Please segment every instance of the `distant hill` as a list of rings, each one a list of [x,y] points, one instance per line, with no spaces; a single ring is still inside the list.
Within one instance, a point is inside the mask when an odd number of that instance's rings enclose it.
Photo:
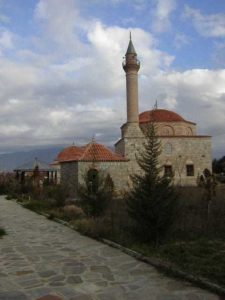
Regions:
[[[23,164],[32,160],[36,157],[40,160],[45,162],[47,163],[51,163],[57,155],[64,147],[65,146],[53,146],[55,147],[51,147],[43,149],[38,149],[27,151],[23,151],[6,154],[0,154],[0,171],[12,171],[17,167]]]

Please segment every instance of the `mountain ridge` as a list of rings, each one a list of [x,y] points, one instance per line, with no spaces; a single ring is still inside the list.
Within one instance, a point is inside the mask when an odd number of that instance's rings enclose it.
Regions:
[[[16,168],[23,164],[32,160],[35,158],[37,158],[40,160],[49,164],[50,163],[54,160],[57,155],[65,146],[59,145],[55,146],[51,146],[47,148],[41,149],[40,148],[32,150],[26,151],[17,151],[9,153],[6,153],[0,154],[0,172],[11,172]]]

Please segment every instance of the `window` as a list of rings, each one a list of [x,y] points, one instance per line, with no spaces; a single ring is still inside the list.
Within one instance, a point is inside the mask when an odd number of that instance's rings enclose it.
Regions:
[[[187,176],[194,176],[194,165],[192,164],[188,164],[190,165],[186,165],[186,172]]]
[[[173,173],[172,170],[172,166],[170,165],[165,165],[164,168],[164,176],[168,177],[172,177]]]
[[[97,192],[99,183],[98,180],[99,182],[99,175],[97,170],[95,169],[90,169],[87,174],[88,178],[89,188],[89,192]]]
[[[169,155],[170,154],[172,153],[172,145],[170,143],[166,143],[164,147],[165,154]]]

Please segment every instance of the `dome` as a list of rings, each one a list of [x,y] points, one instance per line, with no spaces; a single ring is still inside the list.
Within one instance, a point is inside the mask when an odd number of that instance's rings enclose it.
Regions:
[[[143,112],[140,114],[139,115],[139,123],[145,123],[153,121],[154,122],[184,122],[188,123],[195,124],[195,123],[187,121],[182,117],[178,114],[174,112],[168,110],[162,109],[153,109],[155,110],[151,110]]]
[[[80,147],[74,146],[75,145],[66,148],[59,153],[55,160],[56,161],[60,163],[61,162],[76,161],[122,161],[126,160],[120,155],[115,153],[103,145],[92,141],[92,142],[84,146]]]

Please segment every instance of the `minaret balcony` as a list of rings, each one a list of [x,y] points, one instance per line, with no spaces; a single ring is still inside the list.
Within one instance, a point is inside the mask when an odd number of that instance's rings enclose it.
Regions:
[[[122,63],[123,68],[125,65],[136,65],[140,66],[140,62],[136,57],[134,58],[128,58],[130,59],[126,58],[124,59]]]
[[[128,60],[130,61],[124,60],[122,64],[123,68],[125,71],[126,73],[129,70],[134,70],[138,71],[140,68],[140,61],[137,59],[133,60]]]

